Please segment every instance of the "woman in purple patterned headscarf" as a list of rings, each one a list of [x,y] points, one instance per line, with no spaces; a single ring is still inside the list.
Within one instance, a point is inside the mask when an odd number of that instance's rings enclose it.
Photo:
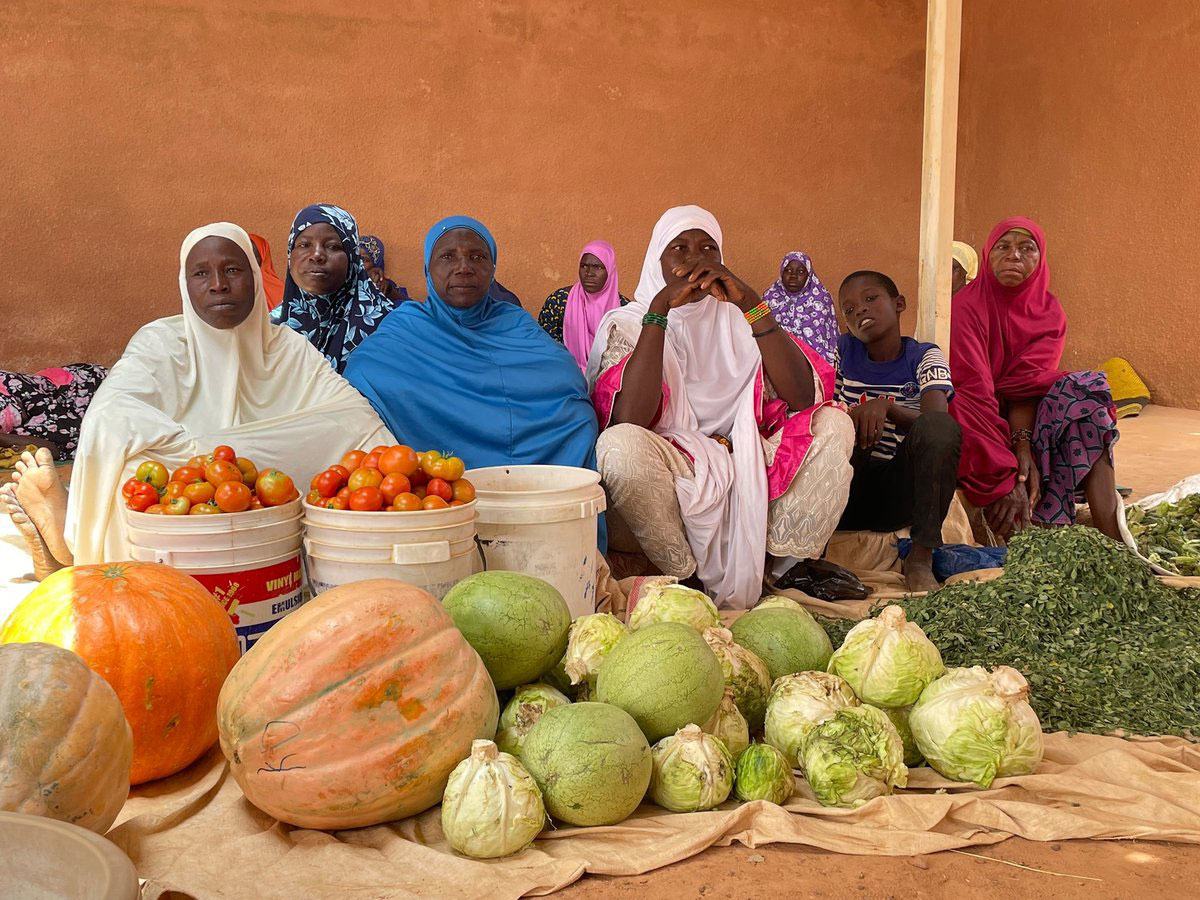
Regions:
[[[769,304],[774,318],[784,329],[810,346],[832,364],[835,354],[839,332],[832,296],[813,270],[809,256],[800,250],[786,254],[781,264],[779,279],[763,294],[763,299]]]

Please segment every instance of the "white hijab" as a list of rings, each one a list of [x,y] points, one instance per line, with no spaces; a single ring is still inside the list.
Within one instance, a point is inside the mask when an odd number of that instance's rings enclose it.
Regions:
[[[349,449],[394,441],[368,403],[305,338],[290,329],[270,324],[260,270],[248,234],[235,224],[221,222],[193,230],[181,245],[179,281],[183,314],[151,322],[138,331],[97,392],[83,420],[69,494],[66,535],[78,565],[128,558],[120,487],[140,462],[153,458],[171,468],[226,442],[261,467],[277,467],[291,476],[302,493],[312,477]],[[254,276],[255,300],[249,317],[233,329],[217,329],[205,323],[193,309],[187,292],[185,264],[189,252],[201,240],[214,236],[231,240],[244,251]]]
[[[766,547],[768,489],[765,458],[757,426],[754,389],[763,362],[747,322],[738,307],[711,297],[670,311],[663,357],[663,378],[670,392],[670,403],[654,431],[685,449],[694,461],[695,478],[676,478],[675,486],[689,543],[698,564],[697,573],[720,606],[747,609],[761,596]],[[589,362],[589,381],[594,385],[611,328],[615,327],[628,343],[635,345],[651,301],[666,285],[660,257],[671,241],[685,230],[702,229],[722,247],[723,234],[713,214],[695,205],[668,209],[654,227],[633,303],[609,313],[601,323]],[[733,444],[733,453],[710,438],[713,433],[727,436]]]

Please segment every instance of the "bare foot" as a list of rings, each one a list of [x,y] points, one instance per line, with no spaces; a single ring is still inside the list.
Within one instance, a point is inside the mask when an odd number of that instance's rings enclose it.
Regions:
[[[932,549],[914,543],[903,565],[903,571],[907,588],[911,593],[938,591],[941,586],[934,575],[932,568]]]
[[[50,552],[36,527],[26,514],[17,499],[12,485],[5,485],[0,491],[0,509],[11,517],[18,531],[26,542],[33,562],[35,579],[40,581],[62,567]]]
[[[61,565],[73,565],[73,556],[65,540],[65,525],[67,505],[67,494],[55,467],[52,453],[45,448],[39,448],[35,455],[25,452],[17,462],[13,476],[16,500],[37,529],[50,552]]]

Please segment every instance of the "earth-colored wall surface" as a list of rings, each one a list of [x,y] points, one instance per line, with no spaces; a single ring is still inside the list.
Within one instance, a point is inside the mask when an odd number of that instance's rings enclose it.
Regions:
[[[1111,356],[1125,356],[1148,384],[1155,402],[1200,409],[1200,301],[1191,282],[1197,270],[1197,204],[1200,194],[1200,5],[1192,0],[1053,0],[1016,7],[1003,0],[970,0],[964,3],[956,206],[957,235],[981,248],[992,225],[1007,214],[1028,214],[1046,229],[1052,288],[1068,310],[1069,329],[1065,366],[1089,369]]]
[[[80,360],[112,363],[140,324],[179,311],[177,247],[191,227],[229,219],[268,237],[282,276],[290,218],[307,202],[339,202],[388,243],[389,274],[424,297],[419,246],[427,227],[447,213],[471,213],[489,224],[499,241],[499,278],[535,310],[550,291],[574,280],[579,249],[591,238],[608,238],[617,248],[622,292],[633,294],[652,225],[665,207],[694,201],[714,211],[725,229],[726,261],[761,291],[774,279],[782,254],[797,247],[811,252],[819,275],[834,286],[854,267],[882,267],[915,296],[923,96],[924,4],[921,0],[820,0],[803,4],[714,0],[591,3],[494,0],[450,4],[197,0],[90,0],[86,3],[7,0],[0,7],[0,154],[5,161],[0,236],[4,273],[0,299],[9,322],[0,343],[0,367],[29,368]]]

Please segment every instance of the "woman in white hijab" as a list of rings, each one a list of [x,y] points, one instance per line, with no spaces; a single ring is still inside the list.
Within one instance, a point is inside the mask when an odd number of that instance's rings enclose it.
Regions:
[[[653,230],[633,304],[609,313],[599,327],[587,369],[603,430],[598,443],[598,463],[614,517],[610,540],[618,548],[624,524],[653,564],[665,574],[682,579],[695,575],[721,607],[748,608],[760,598],[767,553],[779,558],[772,567],[778,574],[797,562],[820,556],[840,517],[848,496],[854,431],[847,415],[832,404],[835,372],[819,354],[780,328],[759,296],[723,264],[721,227],[710,213],[693,205],[667,210]]]
[[[64,499],[51,461],[25,459],[8,505],[21,505],[59,565],[85,564],[129,558],[119,488],[140,462],[152,458],[172,469],[220,444],[229,444],[261,466],[275,466],[293,477],[299,489],[347,449],[393,442],[392,436],[369,404],[300,333],[270,323],[260,270],[247,232],[231,223],[214,223],[189,233],[180,250],[181,315],[156,320],[140,329],[97,392],[83,420],[68,498]]]

